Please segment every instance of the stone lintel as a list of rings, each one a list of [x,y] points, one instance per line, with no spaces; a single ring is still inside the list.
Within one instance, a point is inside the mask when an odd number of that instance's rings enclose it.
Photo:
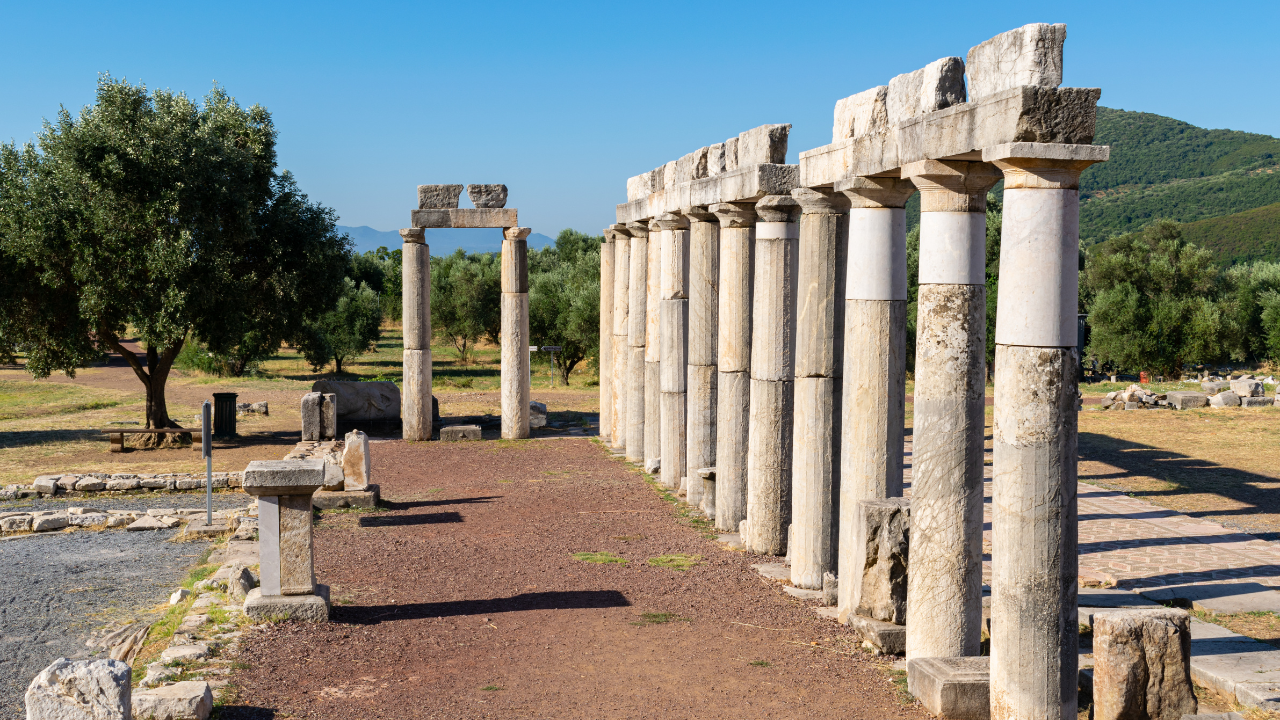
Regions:
[[[505,228],[518,226],[517,210],[513,208],[454,208],[452,209],[421,209],[412,211],[411,215],[413,228]]]
[[[403,242],[410,243],[425,244],[425,231],[421,228],[407,228],[405,229],[400,229],[399,233],[402,238]]]

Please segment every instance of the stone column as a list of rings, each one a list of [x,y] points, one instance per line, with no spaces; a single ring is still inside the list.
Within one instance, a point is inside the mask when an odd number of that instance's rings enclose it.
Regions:
[[[653,472],[661,457],[662,420],[661,415],[661,304],[663,231],[653,219],[648,222],[649,238],[647,251],[644,335],[645,350],[644,355],[644,464],[647,472]]]
[[[895,178],[854,178],[836,185],[850,200],[848,243],[849,270],[846,284],[840,487],[839,509],[838,602],[840,618],[854,611],[856,579],[862,577],[864,554],[856,552],[857,502],[902,496],[903,476],[902,470],[905,399],[905,330],[907,295],[905,204],[915,187],[908,181]]]
[[[660,353],[661,425],[660,437],[661,479],[665,487],[678,487],[686,476],[686,422],[687,342],[689,266],[689,221],[681,214],[667,213],[657,217],[654,222],[661,231],[659,349]],[[685,501],[696,506],[700,499],[700,492],[695,498],[694,483],[690,480]]]
[[[683,211],[690,221],[689,243],[687,401],[686,467],[684,471],[690,485],[688,501],[693,505],[695,494],[699,499],[696,506],[709,518],[715,518],[717,481],[705,481],[696,471],[716,466],[717,425],[717,324],[719,285],[720,229],[716,216],[704,208],[695,207]]]
[[[402,249],[402,321],[404,346],[402,368],[402,436],[404,440],[417,441],[431,440],[432,432],[432,369],[430,343],[432,335],[430,302],[431,286],[429,246],[425,242],[425,231],[419,227],[399,230],[404,241]]]
[[[904,166],[902,176],[910,179],[921,193],[921,210],[914,403],[911,518],[913,532],[908,580],[906,658],[972,656],[980,652],[984,440],[985,436],[986,264],[986,193],[1001,177],[995,166],[978,162],[925,160]]]
[[[795,318],[798,230],[796,219],[798,204],[792,197],[775,195],[762,198],[755,207],[760,219],[756,226],[753,292],[753,327],[750,374],[751,380],[747,467],[747,518],[742,540],[748,550],[763,554],[782,555],[786,553],[791,509],[792,434],[795,336]]]
[[[631,236],[630,248],[628,342],[629,346],[626,411],[626,459],[635,462],[643,462],[645,458],[646,382],[645,349],[647,313],[648,265],[649,256],[647,223],[632,223],[627,226]]]
[[[501,264],[501,438],[506,439],[528,438],[530,434],[529,421],[530,379],[527,251],[526,239],[531,228],[515,227],[504,229]]]
[[[276,615],[311,621],[327,621],[329,614],[329,589],[315,582],[313,558],[312,513],[312,495],[324,484],[324,461],[317,459],[302,460],[256,461],[249,463],[244,473],[243,490],[259,499],[260,588],[253,589],[246,598],[244,609],[248,616],[259,621]]]
[[[602,442],[609,443],[613,432],[612,404],[612,365],[613,351],[612,347],[613,327],[612,321],[614,280],[613,275],[613,260],[615,244],[615,233],[610,229],[605,229],[603,233],[604,239],[600,247],[600,263],[599,346],[597,362],[599,369],[599,437]]]
[[[612,421],[614,429],[609,447],[616,451],[625,451],[629,428],[628,404],[630,393],[629,373],[630,355],[629,332],[629,312],[631,236],[625,226],[616,224],[611,226],[615,234],[613,311],[612,316],[613,327],[612,350],[613,391]]]
[[[721,203],[710,206],[720,223],[720,233],[716,405],[716,495],[715,528],[728,533],[738,532],[740,523],[746,519],[747,497],[746,470],[750,400],[750,359],[752,324],[752,294],[755,214],[752,203]]]
[[[1107,159],[1107,147],[1018,143],[985,149],[982,158],[1003,170],[1005,183],[996,338],[995,379],[992,580],[992,626],[990,690],[992,720],[1038,720],[1075,718],[1077,711],[1078,658],[1077,589],[1077,343],[1079,175],[1089,164]]]
[[[804,589],[822,589],[824,573],[836,571],[836,546],[838,539],[837,505],[840,481],[840,409],[844,340],[844,302],[838,299],[844,288],[848,225],[842,223],[850,203],[842,194],[800,187],[791,193],[802,209],[799,226],[795,344],[791,528],[791,584]]]

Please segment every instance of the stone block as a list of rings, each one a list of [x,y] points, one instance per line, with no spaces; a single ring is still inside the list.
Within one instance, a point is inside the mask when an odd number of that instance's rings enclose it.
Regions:
[[[547,408],[546,404],[538,401],[530,401],[529,406],[529,424],[530,428],[546,427],[547,423]]]
[[[1280,711],[1280,683],[1271,682],[1265,683],[1240,682],[1236,684],[1235,694],[1237,702],[1243,705],[1254,707],[1269,711]],[[1205,717],[1204,715],[1191,717]]]
[[[176,481],[171,478],[162,478],[156,477],[154,478],[140,478],[140,485],[142,488],[153,489],[162,489],[169,490],[173,489]]]
[[[1172,604],[1178,607],[1189,607],[1200,612],[1227,614],[1257,612],[1280,613],[1280,593],[1268,586],[1255,582],[1219,583],[1209,583],[1159,587],[1142,590],[1140,595],[1149,600],[1164,604]]]
[[[1208,405],[1208,396],[1203,393],[1191,391],[1171,391],[1166,394],[1166,398],[1169,405],[1174,408],[1180,410],[1204,407]]]
[[[132,694],[132,715],[135,720],[207,720],[211,713],[213,705],[213,697],[210,685],[204,681],[183,681],[149,690],[143,690]]]
[[[307,459],[303,460],[251,461],[244,472],[243,488],[246,493],[257,496],[270,496],[312,493],[323,485],[324,471],[324,462],[319,459]]]
[[[301,441],[319,441],[321,437],[321,407],[323,403],[322,393],[317,392],[311,392],[303,395],[301,401]]]
[[[970,49],[967,56],[966,71],[970,101],[978,100],[1011,88],[1022,86],[1037,86],[1055,88],[1061,84],[1063,75],[1063,47],[1066,37],[1066,26],[1062,24],[1033,23],[998,35]]]
[[[458,207],[459,198],[464,186],[460,184],[438,184],[434,185],[418,185],[418,201],[420,209],[450,209]]]
[[[451,211],[446,209],[419,209],[411,211],[411,221],[412,229],[435,228],[448,228],[452,227],[452,222]]]
[[[854,614],[847,616],[846,624],[857,632],[865,643],[869,644],[882,654],[899,655],[905,653],[906,629],[905,625],[895,624],[874,619]]]
[[[321,393],[322,398],[322,402],[320,406],[320,431],[322,440],[335,440],[337,437],[337,396],[333,393]]]
[[[126,491],[138,489],[141,485],[141,481],[136,478],[131,479],[113,479],[106,482],[106,490],[113,491]]]
[[[128,525],[125,529],[128,531],[138,531],[167,529],[170,526],[159,518],[148,515],[144,515]]]
[[[496,208],[461,208],[446,210],[415,210],[411,212],[411,224],[416,228],[502,228],[518,226],[518,214],[516,209]]]
[[[889,131],[887,108],[888,86],[878,86],[837,101],[834,114],[833,138],[832,142],[869,135],[883,135]]]
[[[905,623],[910,524],[909,500],[902,497],[859,502],[855,526],[855,546],[858,556],[854,569],[860,569],[861,575],[855,579],[854,612],[858,615],[899,625]]]
[[[401,392],[393,381],[344,381],[320,380],[313,383],[312,392],[335,395],[337,419],[344,421],[393,421],[400,418],[401,408]]]
[[[1240,405],[1240,397],[1235,393],[1229,390],[1226,390],[1210,397],[1209,402],[1209,407],[1236,407]]]
[[[73,514],[68,516],[68,525],[78,527],[92,527],[98,525],[106,525],[109,517],[106,513],[96,513],[91,513]]]
[[[56,480],[56,484],[59,490],[65,492],[69,492],[75,490],[76,486],[81,479],[81,477],[76,475],[63,475]]]
[[[83,477],[76,482],[75,489],[82,492],[92,492],[101,491],[106,489],[106,483],[98,478],[92,477]]]
[[[201,517],[190,520],[182,533],[187,536],[196,537],[216,537],[223,534],[233,531],[233,526],[224,519],[214,518],[213,524],[208,524],[205,517]]]
[[[7,532],[26,532],[31,530],[33,519],[30,515],[18,515],[6,517],[0,519],[0,531]]]
[[[1191,648],[1190,619],[1186,611],[1172,608],[1147,610],[1119,610],[1095,613],[1093,628],[1093,704],[1095,720],[1127,720],[1131,718],[1149,718],[1153,720],[1179,720],[1183,715],[1196,713],[1197,705],[1190,672]]]
[[[197,643],[192,644],[172,645],[161,652],[161,659],[166,662],[199,660],[210,656],[210,650],[208,645]],[[200,621],[195,627],[199,627],[205,621]],[[202,617],[206,620],[208,616],[195,616]]]
[[[335,452],[332,451],[325,454],[323,458],[325,470],[323,484],[321,489],[327,491],[339,491],[343,490],[345,482],[344,471],[341,460],[341,456]]]
[[[70,524],[68,515],[56,514],[58,515],[37,516],[33,518],[31,530],[34,532],[48,532],[65,528]]]
[[[345,508],[360,508],[371,509],[376,508],[379,497],[379,485],[373,484],[362,490],[355,490],[336,492],[318,491],[312,495],[312,504],[314,508],[322,510]]]
[[[1213,395],[1231,389],[1231,381],[1203,381],[1201,384],[1202,391],[1208,395]]]
[[[446,441],[481,440],[481,428],[477,425],[456,425],[441,428],[440,433],[440,441]]]
[[[676,163],[675,182],[679,184],[688,183],[696,179],[708,177],[708,148],[703,147],[678,159]]]
[[[60,475],[43,475],[36,477],[32,485],[32,489],[42,494],[51,496],[56,494],[58,489],[57,482],[62,476]]]
[[[987,720],[990,716],[990,656],[977,657],[915,658],[907,661],[907,675],[908,689],[924,706],[929,713],[950,720]]]
[[[949,57],[937,60],[918,70],[893,77],[887,86],[886,107],[888,125],[892,127],[906,120],[947,108],[953,105],[965,103],[966,99],[964,80],[964,61],[958,57]]]
[[[1230,390],[1241,398],[1260,397],[1264,395],[1264,386],[1262,380],[1248,379],[1230,380]]]
[[[1266,407],[1271,407],[1275,405],[1274,399],[1271,397],[1262,396],[1264,397],[1245,397],[1241,398],[1241,406],[1249,408]]]
[[[371,464],[369,448],[369,442],[367,434],[358,430],[354,430],[346,434],[344,441],[344,449],[342,457],[342,469],[344,477],[343,490],[366,490],[371,481]]]
[[[737,163],[739,167],[758,164],[785,164],[786,159],[790,124],[774,124],[761,126],[739,133],[737,145]]]
[[[330,594],[328,586],[317,584],[313,595],[263,595],[260,588],[255,588],[248,593],[244,605],[244,612],[252,619],[259,622],[289,619],[311,622],[325,622],[329,621],[330,603]]]
[[[476,208],[493,209],[499,209],[504,208],[508,197],[508,188],[503,184],[469,184],[466,189],[469,197]]]
[[[131,717],[131,669],[129,665],[117,660],[84,660],[74,661],[60,657],[39,673],[28,686],[24,698],[28,720],[101,720],[124,719]]]

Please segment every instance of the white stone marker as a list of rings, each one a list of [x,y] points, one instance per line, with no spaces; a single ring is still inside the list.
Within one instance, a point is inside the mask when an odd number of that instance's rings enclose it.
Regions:
[[[683,212],[690,219],[688,279],[687,392],[686,475],[691,483],[689,503],[695,495],[699,498],[697,505],[712,520],[716,513],[716,482],[706,480],[699,470],[714,467],[716,463],[717,427],[717,322],[719,287],[720,228],[716,216],[704,208],[690,208]]]
[[[419,441],[430,440],[433,430],[432,405],[432,369],[430,343],[432,334],[430,303],[431,284],[430,271],[430,251],[422,228],[400,229],[400,234],[404,241],[402,248],[402,310],[404,345],[402,370],[404,390],[402,396],[402,436],[404,440]]]
[[[646,336],[648,278],[648,223],[632,223],[627,226],[631,236],[630,249],[628,340],[629,351],[627,381],[628,394],[626,404],[627,419],[626,428],[626,459],[635,462],[643,462],[646,458],[645,452],[646,388],[645,348]]]
[[[747,471],[747,513],[742,540],[748,550],[761,554],[782,555],[786,553],[791,510],[792,433],[794,375],[796,278],[798,241],[797,202],[789,196],[774,195],[762,198],[755,206],[760,219],[756,226],[753,292],[753,327],[750,374],[751,379]]]
[[[313,565],[312,496],[324,483],[324,462],[319,459],[300,460],[253,461],[244,470],[243,491],[258,498],[260,571],[260,586],[249,593],[244,606],[245,613],[255,620],[276,616],[282,616],[317,622],[328,620],[329,608],[328,588],[315,582]]]
[[[1039,720],[1075,717],[1077,710],[1078,640],[1077,607],[1077,377],[1079,358],[1076,342],[1078,274],[1079,173],[1091,164],[1105,160],[1110,150],[1106,146],[1014,143],[984,149],[982,159],[1002,169],[1005,181],[995,368],[992,593],[991,691],[991,720]]]
[[[649,239],[647,246],[646,284],[644,330],[644,370],[645,374],[644,411],[644,464],[646,468],[655,467],[661,457],[662,419],[661,350],[662,261],[664,233],[655,220],[648,221]]]
[[[862,575],[862,556],[855,551],[858,502],[902,496],[905,399],[905,330],[907,295],[905,202],[915,189],[909,180],[854,177],[835,186],[850,199],[847,280],[845,291],[845,342],[840,463],[838,588],[840,614],[854,612],[855,579]]]
[[[630,345],[628,340],[629,330],[630,267],[631,241],[630,231],[623,225],[616,224],[611,227],[615,233],[613,313],[612,344],[613,399],[612,414],[613,431],[610,446],[613,450],[625,452],[628,434],[629,422],[627,407],[631,391],[629,381]]]
[[[599,370],[599,437],[602,442],[610,444],[613,432],[613,403],[612,390],[613,335],[612,316],[613,310],[615,233],[607,227],[603,232],[604,240],[600,247],[600,320],[598,362]]]
[[[746,518],[747,499],[746,466],[750,401],[750,361],[752,322],[752,296],[755,214],[752,203],[721,203],[710,206],[720,223],[720,235],[716,405],[716,529],[733,534]]]
[[[653,221],[661,231],[659,308],[660,406],[661,429],[659,434],[662,484],[668,487],[680,487],[682,477],[687,477],[686,458],[687,325],[688,311],[689,221],[682,215],[667,212]],[[689,486],[686,501],[696,507],[702,495],[694,492],[694,485],[701,489],[701,482]]]
[[[849,202],[842,194],[803,188],[791,191],[802,210],[799,226],[795,348],[791,532],[791,583],[798,588],[821,590],[824,574],[835,571],[838,528],[836,512],[840,482],[840,409],[844,346],[844,301],[838,298],[845,284]]]
[[[921,191],[921,220],[912,467],[912,571],[908,575],[906,655],[909,660],[919,657],[974,656],[980,652],[983,485],[985,418],[986,289],[985,285],[986,193],[1000,178],[999,170],[986,163],[926,160],[904,166],[901,173]]]
[[[501,280],[501,438],[506,439],[528,438],[530,433],[529,416],[530,382],[528,284],[527,251],[526,239],[532,229],[525,227],[512,227],[503,229]]]

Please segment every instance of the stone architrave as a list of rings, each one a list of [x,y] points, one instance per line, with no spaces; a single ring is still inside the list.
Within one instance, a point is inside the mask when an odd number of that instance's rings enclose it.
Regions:
[[[527,245],[526,240],[532,229],[525,227],[510,227],[503,230],[501,286],[501,395],[502,439],[528,438],[530,434],[529,419],[530,383]]]
[[[991,623],[999,630],[991,640],[991,720],[1016,720],[1043,716],[1048,707],[1068,718],[1076,715],[1078,662],[1077,583],[1077,380],[1080,360],[1077,346],[1079,175],[1086,167],[1109,157],[1107,146],[1015,143],[984,149],[982,158],[1002,169],[1005,183],[996,336],[992,520],[993,524]]]
[[[905,165],[901,174],[912,181],[921,193],[921,213],[912,465],[912,523],[917,537],[912,548],[913,569],[908,581],[906,657],[977,656],[981,639],[981,578],[986,366],[986,193],[1000,178],[1000,171],[986,163],[930,160]]]
[[[328,589],[316,584],[314,574],[312,526],[312,496],[324,483],[324,461],[317,459],[250,462],[244,472],[243,491],[258,498],[260,570],[261,586],[249,595],[245,603],[245,613],[255,619],[279,615],[292,615],[309,620],[328,620]]]
[[[750,395],[750,361],[752,322],[752,296],[755,212],[751,203],[722,203],[710,206],[720,223],[719,279],[716,404],[716,496],[715,525],[722,532],[734,533],[746,518],[747,502],[747,483],[746,460],[748,450]]]
[[[371,482],[371,462],[369,450],[369,440],[367,434],[357,429],[347,433],[344,439],[344,448],[342,456],[342,468],[344,479],[342,490],[366,490]]]
[[[682,215],[667,212],[654,220],[661,232],[659,308],[660,418],[660,450],[662,483],[668,487],[680,487],[683,478],[698,479],[689,473],[686,460],[687,384],[687,358],[690,221]],[[701,501],[701,482],[692,482],[686,489],[686,501],[696,507]]]
[[[131,669],[127,663],[117,660],[72,660],[59,658],[43,670],[31,681],[24,696],[27,718],[34,720],[99,720],[115,718],[129,718],[131,714]]]
[[[753,292],[753,327],[750,364],[751,394],[748,434],[747,476],[747,513],[742,540],[747,549],[760,554],[785,555],[791,515],[792,430],[793,410],[797,257],[799,230],[797,220],[799,205],[790,195],[767,196],[756,203],[756,212],[760,219],[756,226]]]
[[[1093,621],[1093,716],[1095,720],[1178,720],[1187,715],[1196,715],[1198,708],[1190,671],[1190,617],[1185,610],[1169,608],[1110,611],[1095,613]]]
[[[603,232],[603,241],[600,247],[601,256],[600,265],[600,318],[598,362],[599,370],[599,437],[603,442],[612,445],[614,431],[613,408],[614,404],[613,395],[613,325],[612,316],[614,309],[614,251],[616,246],[615,232],[607,227]]]
[[[690,222],[688,276],[687,389],[686,473],[691,487],[690,496],[699,496],[698,506],[708,518],[714,520],[716,513],[716,484],[713,473],[709,482],[700,471],[716,465],[717,427],[717,362],[720,237],[720,227],[716,216],[705,208],[695,207],[683,211]]]
[[[399,231],[404,241],[402,248],[402,313],[404,344],[402,372],[404,390],[401,403],[402,437],[408,441],[430,440],[433,432],[432,395],[432,369],[430,343],[432,333],[430,303],[431,282],[430,277],[430,252],[423,229],[411,228]],[[454,208],[462,186],[419,186],[419,196],[423,199],[423,188],[449,187]],[[447,194],[443,196],[435,189],[426,194],[427,201],[435,203],[448,202]]]

